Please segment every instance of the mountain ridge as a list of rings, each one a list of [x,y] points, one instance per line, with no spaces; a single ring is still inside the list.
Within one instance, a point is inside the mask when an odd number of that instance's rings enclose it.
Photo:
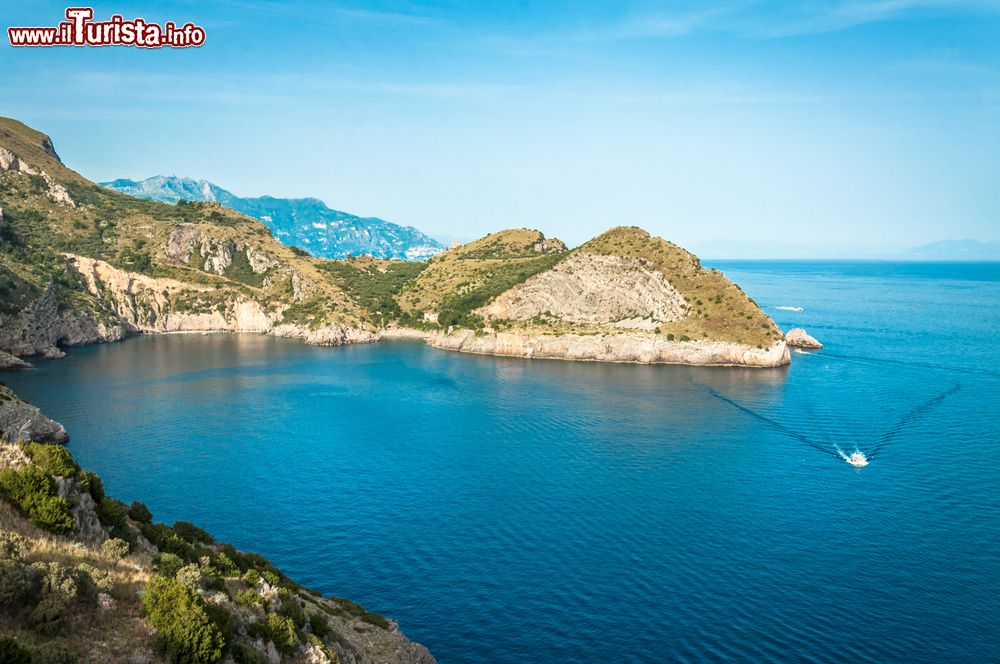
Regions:
[[[123,178],[97,184],[142,199],[173,203],[183,200],[190,202],[214,202],[264,222],[279,241],[308,251],[318,257],[337,259],[353,255],[365,254],[380,258],[416,261],[428,258],[445,249],[441,244],[412,226],[401,226],[377,217],[364,217],[333,209],[316,197],[284,198],[267,195],[255,197],[241,197],[207,180],[185,177],[156,175],[142,180]]]

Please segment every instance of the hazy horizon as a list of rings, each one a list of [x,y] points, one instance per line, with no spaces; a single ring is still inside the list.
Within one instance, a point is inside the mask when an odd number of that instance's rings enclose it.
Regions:
[[[434,237],[476,237],[501,228],[529,225],[575,245],[615,224],[638,225],[706,255],[735,250],[809,255],[890,252],[948,239],[1000,240],[1000,200],[995,185],[1000,159],[1000,3],[991,1],[889,0],[872,2],[813,2],[797,6],[742,2],[549,4],[512,9],[452,2],[341,3],[312,9],[303,3],[256,2],[127,4],[97,3],[97,19],[116,13],[159,21],[195,22],[205,27],[208,41],[200,49],[61,48],[1,49],[3,112],[49,134],[66,164],[95,181],[173,174],[211,181],[241,196],[317,197],[336,209],[419,228]],[[52,25],[61,20],[65,5],[41,2],[8,8],[6,25]]]

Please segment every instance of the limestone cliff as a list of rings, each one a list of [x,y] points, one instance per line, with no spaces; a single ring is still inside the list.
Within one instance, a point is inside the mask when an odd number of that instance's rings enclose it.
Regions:
[[[574,323],[605,325],[613,327],[654,329],[659,324],[679,319],[687,313],[689,305],[678,292],[650,262],[640,258],[621,256],[606,256],[576,252],[546,271],[533,276],[501,294],[476,312],[489,319],[528,321],[537,317],[548,317]]]
[[[660,335],[611,334],[603,335],[540,335],[521,332],[491,332],[478,334],[468,330],[445,332],[425,332],[409,329],[398,329],[385,332],[389,337],[421,338],[435,348],[469,353],[537,359],[550,359],[647,364],[677,364],[711,366],[738,366],[756,368],[770,368],[789,364],[789,352],[785,342],[777,342],[765,348],[719,341],[671,341]]]

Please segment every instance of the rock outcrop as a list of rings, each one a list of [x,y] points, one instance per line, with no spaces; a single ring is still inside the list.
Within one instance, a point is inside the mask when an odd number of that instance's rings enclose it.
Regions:
[[[19,313],[12,316],[0,316],[0,349],[10,354],[21,357],[40,355],[47,357],[61,357],[60,345],[82,345],[120,340],[127,335],[128,328],[113,315],[103,309],[98,301],[80,300],[70,307],[61,304],[55,284],[50,283],[33,302]]]
[[[75,203],[64,186],[55,181],[49,174],[42,170],[33,167],[5,148],[0,147],[0,170],[19,172],[27,175],[40,176],[48,187],[48,196],[54,201],[75,208]]]
[[[503,293],[477,312],[487,318],[526,321],[539,316],[573,323],[594,324],[609,327],[654,329],[661,323],[676,320],[685,315],[689,307],[681,295],[650,262],[640,258],[624,256],[600,255],[579,252],[570,255],[551,269],[531,277],[524,282]]]
[[[808,349],[820,349],[824,347],[818,340],[806,333],[805,329],[799,328],[793,328],[786,333],[785,340],[789,346]]]
[[[373,342],[380,338],[376,331],[364,325],[325,324],[314,328],[309,325],[284,322],[284,314],[289,305],[280,303],[269,309],[255,299],[238,295],[230,299],[218,299],[217,290],[211,287],[124,271],[103,261],[81,256],[67,255],[67,263],[91,294],[110,304],[122,325],[131,333],[198,332],[218,331],[267,334],[300,339],[312,345],[336,345]]]
[[[1,350],[0,351],[0,371],[7,371],[31,368],[31,364],[15,356]]]
[[[782,366],[789,363],[789,353],[785,341],[779,341],[766,348],[757,348],[745,345],[715,341],[671,341],[660,335],[639,335],[619,334],[597,335],[534,335],[516,332],[506,332],[479,334],[466,330],[449,333],[425,333],[404,328],[385,332],[388,337],[422,338],[431,346],[442,349],[462,352],[526,358],[652,364],[675,364],[713,366],[740,366],[762,368]]]
[[[52,443],[64,443],[68,441],[69,437],[64,427],[60,424],[42,414],[38,408],[19,399],[8,387],[0,386],[0,439],[12,443],[20,441],[26,441]]]

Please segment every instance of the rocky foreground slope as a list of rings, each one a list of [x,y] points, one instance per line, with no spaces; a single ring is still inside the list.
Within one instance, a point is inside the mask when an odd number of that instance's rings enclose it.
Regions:
[[[341,664],[433,664],[434,659],[425,648],[408,640],[393,621],[342,598],[324,596],[293,582],[264,558],[215,541],[208,533],[189,523],[159,524],[141,502],[127,506],[105,495],[99,478],[79,468],[62,445],[28,442],[32,440],[66,440],[65,429],[20,400],[5,387],[0,387],[0,662],[181,662],[192,664],[219,662]]]

